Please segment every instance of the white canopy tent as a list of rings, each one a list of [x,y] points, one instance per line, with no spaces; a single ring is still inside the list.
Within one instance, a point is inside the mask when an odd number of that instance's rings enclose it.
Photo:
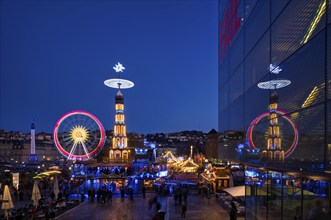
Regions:
[[[231,195],[232,197],[236,197],[245,196],[245,187],[244,185],[242,186],[230,187],[222,190],[225,191]]]

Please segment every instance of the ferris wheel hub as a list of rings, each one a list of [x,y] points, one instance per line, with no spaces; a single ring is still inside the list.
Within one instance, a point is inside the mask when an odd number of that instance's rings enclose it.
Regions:
[[[80,142],[78,143],[85,142],[87,141],[89,137],[89,133],[87,129],[85,127],[81,126],[76,126],[78,127],[74,127],[71,131],[71,139],[75,142]]]

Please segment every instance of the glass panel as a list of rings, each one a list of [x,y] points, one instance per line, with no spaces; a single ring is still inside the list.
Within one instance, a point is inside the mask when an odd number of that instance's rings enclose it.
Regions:
[[[290,146],[295,143],[293,137],[294,131],[297,130],[298,140],[297,145],[285,160],[287,170],[307,171],[312,172],[324,172],[325,167],[324,166],[325,127],[325,106],[326,105],[322,104],[317,106],[307,108],[301,111],[295,112],[290,115],[290,119],[294,122],[296,129],[291,126],[283,126],[280,128],[282,133],[284,137],[282,141],[282,148],[285,150],[290,150]],[[287,123],[289,122],[287,119]]]
[[[327,15],[328,19],[328,24],[331,23],[331,0],[328,0],[328,17]]]
[[[258,1],[254,9],[254,10],[246,21],[245,30],[245,54],[248,54],[253,47],[256,43],[261,37],[270,25],[270,17],[269,15],[270,11],[269,9],[270,5],[270,1]]]
[[[242,29],[239,34],[234,43],[230,49],[230,55],[229,59],[230,67],[229,71],[230,75],[236,70],[239,64],[243,61],[244,51],[243,52],[244,44],[244,32]]]
[[[289,0],[278,0],[276,1],[271,1],[271,16],[272,22],[278,15],[279,17],[279,13],[281,13],[284,7],[288,4]]]
[[[267,176],[268,178],[267,171],[266,171],[251,167],[246,167],[245,173],[246,197],[246,219],[266,219],[267,215],[267,189],[268,183]]]
[[[268,173],[268,181],[270,181],[268,185],[268,219],[274,219],[278,220],[282,214],[281,198],[282,192],[282,174],[278,172],[270,171]]]
[[[275,21],[272,27],[272,62],[278,65],[279,64],[293,53],[300,47],[312,39],[314,35],[318,33],[325,25],[325,3],[323,12],[323,1],[319,0],[303,0],[301,1],[291,1],[287,6],[279,17]]]
[[[255,87],[257,82],[259,82],[262,78],[268,74],[269,74],[268,68],[270,64],[270,58],[269,60],[270,52],[269,46],[270,40],[270,32],[267,32],[261,41],[260,41],[246,58],[245,61],[245,90],[247,90],[251,88],[251,87]]]
[[[330,183],[328,182],[317,180],[308,179],[304,178],[302,182],[302,186],[303,204],[303,216],[307,219],[312,219],[325,220],[329,219],[330,215],[329,216],[330,206],[330,198],[329,200],[330,193],[328,189],[329,189],[329,185]]]
[[[226,84],[220,89],[219,94],[219,110],[220,112],[224,109],[228,107],[229,101],[228,97],[229,95],[229,88],[228,84]]]
[[[325,37],[325,33],[321,31],[315,38],[308,42],[298,52],[294,54],[282,64],[279,67],[284,70],[280,73],[281,77],[291,81],[290,85],[284,88],[278,90],[280,104],[280,108],[289,112],[308,107],[319,103],[325,101]]]
[[[256,178],[258,175],[257,169],[252,167],[246,166],[245,175],[245,192],[246,196],[245,200],[246,206],[246,219],[257,219],[255,218],[256,216],[256,188],[252,179],[252,178]]]
[[[225,13],[225,9],[227,5],[228,3],[229,5],[229,1],[227,0],[218,0],[219,9],[218,13],[219,12],[218,14],[222,16],[218,19],[220,20],[221,19],[223,14]]]
[[[232,75],[233,73],[237,68],[239,64],[243,61],[244,53],[243,49],[244,47],[244,30],[240,28],[243,26],[244,8],[244,1],[242,0],[237,3],[237,0],[233,0],[232,3],[231,7],[235,7],[233,14],[234,14],[230,24],[231,22],[233,27],[236,22],[239,23],[237,22],[241,23],[239,28],[235,27],[235,32],[233,36],[232,37],[231,35],[229,40],[231,44],[231,48],[229,50],[229,75]]]
[[[219,130],[220,132],[228,130],[229,119],[228,114],[228,108],[224,109],[224,110],[220,112],[219,117],[219,122],[218,127],[219,125]]]
[[[301,178],[300,178],[296,176],[292,176],[285,174],[283,174],[283,219],[301,219],[302,215],[301,198],[302,200],[301,193],[301,187],[300,189],[301,182]]]
[[[219,61],[222,62],[222,61],[228,52],[231,45],[235,40],[237,34],[238,34],[242,24],[242,21],[240,16],[243,16],[243,3],[238,0],[233,0],[229,1],[223,13],[219,22]]]
[[[258,1],[256,0],[247,0],[243,1],[245,2],[245,18],[243,18],[247,21],[248,20]]]
[[[244,114],[243,103],[243,96],[241,96],[241,97],[234,102],[234,103],[229,106],[229,109],[231,109],[231,113],[229,115],[229,130],[240,131],[242,131],[244,126],[243,125],[243,118]]]
[[[327,119],[327,137],[327,153],[328,151],[327,158],[327,167],[326,169],[329,174],[331,174],[331,100],[329,100],[327,104],[328,105],[327,110],[328,110]]]
[[[327,98],[330,99],[331,99],[331,45],[331,23],[329,26],[328,24],[327,37],[327,46],[328,44],[327,51],[327,55],[326,59],[327,65],[327,74],[328,86],[329,86]],[[331,12],[331,7],[330,10]],[[331,13],[330,16],[331,18]]]
[[[244,94],[245,96],[245,102],[244,100],[245,107],[244,112],[245,110],[245,126],[247,130],[253,120],[262,114],[268,111],[269,99],[269,91],[260,89],[255,85],[255,86]]]
[[[230,77],[229,84],[229,103],[231,103],[237,99],[237,98],[243,94],[243,66],[242,64],[231,78]]]
[[[235,148],[238,143],[238,141],[242,141],[240,139],[241,136],[242,138],[242,134],[238,134],[238,132],[236,132],[227,130],[223,132],[220,132],[219,139],[219,148],[220,146],[219,154],[219,158],[221,158],[224,160],[234,160],[236,157],[236,153]]]
[[[327,100],[328,98],[327,109],[327,132],[326,130],[327,138],[327,153],[328,151],[327,160],[327,166],[326,170],[330,173],[331,173],[331,46],[328,46],[327,51],[327,59],[326,57],[327,63],[327,73],[328,89],[328,93]],[[331,45],[331,25],[328,25],[328,33],[327,38],[328,42],[327,45]],[[331,18],[331,0],[329,0],[329,22]]]
[[[254,180],[254,184],[256,188],[256,200],[257,204],[256,205],[257,207],[256,212],[257,210],[256,215],[258,219],[266,219],[267,215],[267,200],[268,182],[268,178],[267,171],[259,170],[259,176]]]
[[[219,65],[218,84],[219,88],[220,88],[227,82],[229,74],[229,65],[227,64],[229,64],[228,60],[229,62],[228,56],[224,58],[223,62]]]

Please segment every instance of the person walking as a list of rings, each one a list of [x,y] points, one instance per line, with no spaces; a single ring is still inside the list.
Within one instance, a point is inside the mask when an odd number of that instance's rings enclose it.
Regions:
[[[104,187],[103,187],[101,192],[102,198],[102,202],[105,203],[107,202],[107,195],[108,193],[106,188]]]
[[[50,196],[51,196],[51,200],[52,202],[55,201],[55,193],[53,191]]]
[[[187,209],[187,205],[185,201],[184,202],[182,206],[181,218],[185,218]]]
[[[183,196],[184,202],[187,202],[188,191],[187,188],[184,188],[183,192]]]
[[[81,202],[84,202],[85,195],[83,191],[81,193]]]
[[[101,196],[101,192],[100,187],[97,192],[97,202],[100,202]]]
[[[17,202],[19,201],[19,195],[17,190],[15,187],[14,192],[14,201]]]
[[[19,197],[20,201],[23,201],[24,194],[23,190],[20,190],[19,193]]]
[[[231,206],[230,216],[230,220],[237,220],[237,216],[238,212],[237,214],[237,208],[234,202],[231,202],[232,208]]]
[[[131,187],[129,191],[130,195],[130,200],[133,200],[133,189]]]
[[[179,196],[178,194],[179,206],[183,205],[182,204],[182,192],[180,188],[179,190]]]
[[[211,199],[210,194],[210,187],[208,187],[207,190],[207,199]]]
[[[107,194],[108,200],[108,204],[110,202],[112,205],[112,191],[110,188],[108,191],[108,196]]]
[[[92,202],[94,202],[95,196],[95,190],[94,187],[91,191],[91,198]]]
[[[144,186],[143,185],[142,190],[143,199],[145,199],[145,197],[146,187]]]
[[[121,200],[124,201],[124,197],[125,191],[124,193],[124,188],[122,186],[121,191]]]
[[[153,219],[151,220],[160,220],[158,213],[156,213],[153,217]]]
[[[69,194],[67,190],[65,190],[64,193],[65,199],[67,203],[69,200]]]
[[[91,201],[92,199],[92,189],[89,189],[88,192],[88,200]]]

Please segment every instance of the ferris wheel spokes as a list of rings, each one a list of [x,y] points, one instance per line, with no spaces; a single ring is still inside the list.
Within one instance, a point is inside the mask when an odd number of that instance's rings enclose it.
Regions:
[[[82,145],[86,155],[89,160],[89,154],[85,145],[84,142],[81,142]]]
[[[77,146],[78,142],[79,141],[75,141],[68,156],[68,159],[72,158],[73,153],[75,150]]]

